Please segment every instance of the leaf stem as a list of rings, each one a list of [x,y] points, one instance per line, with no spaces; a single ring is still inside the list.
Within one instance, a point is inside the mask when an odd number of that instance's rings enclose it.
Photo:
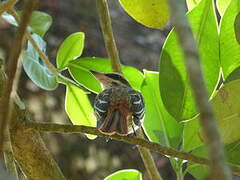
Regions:
[[[195,99],[195,101],[200,113],[200,123],[205,137],[210,159],[210,169],[211,171],[209,179],[228,180],[232,179],[230,171],[227,165],[225,160],[223,146],[221,142],[220,137],[216,123],[215,117],[211,106],[208,101],[208,95],[206,87],[204,82],[203,75],[200,64],[200,60],[198,52],[192,31],[185,14],[185,0],[169,0],[169,3],[171,11],[173,24],[174,24],[179,41],[182,47],[185,58],[185,62],[189,77],[190,82]]]

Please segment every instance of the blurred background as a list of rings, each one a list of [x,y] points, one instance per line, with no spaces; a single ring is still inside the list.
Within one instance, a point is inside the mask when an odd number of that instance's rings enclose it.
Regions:
[[[138,170],[142,172],[145,180],[149,179],[144,166],[137,149],[135,146],[111,140],[107,141],[103,138],[98,138],[92,141],[87,139],[85,136],[78,134],[69,135],[49,133],[41,133],[49,150],[59,165],[67,179],[76,180],[100,180],[117,170],[130,168]],[[99,57],[106,57],[106,53],[99,23],[98,18],[95,1],[83,0],[54,0],[48,1],[44,0],[39,2],[38,10],[43,11],[51,15],[53,19],[53,23],[45,38],[47,42],[47,54],[50,58],[53,64],[55,64],[56,53],[58,48],[64,39],[72,33],[81,31],[85,33],[86,38],[85,42],[85,46],[82,57],[94,56]],[[163,43],[170,29],[170,25],[163,31],[147,28],[135,21],[125,13],[117,0],[109,0],[109,5],[113,29],[122,64],[133,66],[141,70],[145,69],[158,71],[159,57]],[[64,110],[65,87],[61,85],[54,91],[49,92],[39,89],[22,71],[19,87],[19,94],[25,103],[33,119],[39,122],[50,122],[66,124],[71,124]],[[7,59],[8,52],[16,29],[0,19],[0,57]],[[176,178],[167,158],[157,153],[153,153],[156,164],[164,179],[171,180]],[[185,179],[193,179],[189,177]]]

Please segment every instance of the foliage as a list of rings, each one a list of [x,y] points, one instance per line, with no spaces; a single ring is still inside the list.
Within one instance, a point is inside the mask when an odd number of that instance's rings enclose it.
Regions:
[[[213,107],[217,118],[217,122],[229,162],[236,165],[240,165],[240,159],[237,155],[240,151],[240,134],[238,130],[240,127],[240,120],[239,116],[240,110],[238,103],[239,99],[240,75],[239,71],[240,61],[240,48],[239,44],[240,40],[239,28],[240,24],[239,7],[240,0],[218,0],[216,10],[214,0],[187,0],[188,10],[187,16],[192,28],[200,55],[201,61],[201,66],[204,74],[204,78],[208,91],[209,99]],[[140,91],[144,96],[146,107],[146,116],[143,125],[144,130],[150,141],[179,150],[186,152],[190,152],[198,156],[207,158],[207,154],[203,136],[199,125],[198,114],[188,80],[188,76],[185,67],[183,54],[174,29],[172,29],[165,42],[160,57],[160,66],[159,72],[154,72],[146,70],[142,72],[133,67],[122,65],[124,77],[129,81],[133,89]],[[100,84],[96,78],[92,75],[90,70],[101,72],[112,72],[110,60],[97,57],[80,57],[83,51],[85,36],[83,32],[77,32],[67,37],[58,50],[56,60],[58,71],[68,70],[74,81],[84,87],[85,91],[69,83],[65,83],[66,87],[66,91],[65,108],[68,115],[73,124],[92,126],[96,126],[96,119],[93,113],[93,109],[88,97],[87,91],[97,94],[102,91]],[[146,26],[156,28],[162,28],[166,24],[169,17],[167,2],[164,0],[144,0],[140,3],[136,1],[119,0],[123,8],[135,19]],[[45,90],[55,90],[61,81],[54,75],[50,71],[39,57],[36,51],[29,41],[27,47],[22,56],[22,61],[25,72],[34,83]],[[46,48],[46,43],[43,38],[52,21],[50,16],[43,12],[35,11],[28,29],[32,31],[32,37],[44,53]],[[206,177],[208,170],[206,167],[192,163],[188,163],[184,173],[189,172],[198,179],[202,179]],[[130,179],[141,179],[141,173],[135,170],[123,170],[108,176],[105,180],[120,179],[124,176]],[[175,171],[181,171],[183,163],[177,159],[170,157],[171,163]],[[17,26],[16,20],[9,14],[5,13],[1,16],[11,24]],[[220,12],[220,24],[218,24],[216,17],[217,10]],[[227,80],[225,82],[219,81],[220,77]],[[86,135],[90,138],[94,138],[92,135]],[[138,13],[145,9],[144,13]]]

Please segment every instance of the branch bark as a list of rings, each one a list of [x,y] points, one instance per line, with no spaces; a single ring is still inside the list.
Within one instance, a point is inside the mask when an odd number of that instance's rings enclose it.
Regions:
[[[174,157],[185,160],[195,163],[204,165],[209,166],[210,162],[208,159],[203,158],[193,155],[189,153],[177,151],[177,150],[167,147],[161,145],[153,142],[150,142],[144,139],[138,137],[122,136],[116,135],[108,136],[101,133],[95,128],[93,127],[74,125],[55,124],[49,123],[36,123],[29,121],[24,121],[26,122],[22,124],[22,128],[29,131],[34,130],[47,132],[64,133],[80,133],[96,135],[96,136],[108,138],[113,139],[135,145],[138,145],[148,149],[162,154],[168,156]],[[237,175],[240,175],[240,167],[234,166],[230,166],[233,173]]]
[[[6,70],[8,78],[3,87],[3,91],[1,99],[0,108],[0,126],[1,130],[0,139],[0,150],[2,150],[4,155],[5,162],[9,172],[13,175],[14,179],[16,180],[18,179],[18,175],[13,154],[10,135],[9,128],[10,121],[12,116],[13,106],[13,97],[16,93],[17,85],[18,87],[19,72],[20,72],[18,67],[19,63],[19,59],[24,41],[24,37],[27,27],[28,23],[30,20],[31,14],[35,6],[35,1],[28,0],[24,5],[23,14],[19,26],[15,35],[14,42],[15,48],[12,48],[8,62]],[[12,7],[15,1],[11,1],[12,4],[9,3],[9,8]]]
[[[116,72],[120,74],[123,74],[121,69],[121,65],[118,52],[113,34],[112,28],[111,25],[111,18],[109,12],[107,1],[108,0],[96,0],[100,23],[105,44],[107,50],[108,56],[111,60],[111,65],[113,72]],[[149,175],[152,180],[161,180],[162,178],[158,171],[153,158],[149,150],[145,148],[141,147],[137,147],[143,160],[145,166]],[[138,131],[138,136],[144,138],[143,134],[144,134],[141,128]]]
[[[35,180],[51,179],[52,180],[67,180],[62,173],[54,159],[51,156],[40,135],[38,131],[34,130],[32,131],[22,128],[21,124],[26,121],[28,117],[27,113],[23,106],[18,106],[16,105],[14,109],[14,114],[12,122],[13,122],[10,130],[11,134],[12,146],[15,158],[20,166],[25,175],[30,179]],[[15,98],[15,104],[22,104],[19,98]]]
[[[109,13],[107,1],[105,0],[96,0],[97,7],[99,16],[100,23],[102,31],[103,37],[104,35],[104,40],[108,56],[111,60],[111,63],[113,72],[116,72],[122,74],[122,72],[120,62],[119,55],[114,38],[112,29],[111,24],[111,18]]]
[[[6,11],[14,6],[17,1],[18,0],[9,0],[6,2],[4,2],[0,4],[0,17],[1,15],[4,11]]]
[[[219,133],[215,121],[215,117],[211,106],[208,101],[208,95],[207,90],[205,86],[200,64],[200,60],[196,45],[192,31],[186,17],[185,12],[185,0],[169,0],[169,3],[171,10],[173,24],[174,24],[179,41],[182,47],[184,53],[186,66],[196,103],[200,113],[200,122],[203,132],[205,136],[209,154],[210,160],[211,179],[225,180],[232,179],[230,171],[227,165],[225,160],[223,146],[221,142]]]

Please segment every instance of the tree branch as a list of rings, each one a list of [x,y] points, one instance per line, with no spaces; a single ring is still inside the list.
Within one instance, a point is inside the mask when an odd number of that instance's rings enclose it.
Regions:
[[[15,36],[14,43],[15,46],[11,51],[6,72],[7,72],[8,79],[3,87],[3,89],[0,106],[0,142],[0,150],[3,151],[7,168],[12,175],[14,175],[14,179],[18,179],[18,176],[16,168],[13,154],[12,149],[10,135],[9,130],[9,126],[12,115],[13,107],[13,102],[12,98],[14,94],[15,95],[18,83],[19,75],[19,70],[18,66],[19,62],[19,59],[24,41],[24,37],[27,27],[29,21],[33,10],[34,9],[35,1],[32,1],[28,0],[25,4],[22,17],[17,31]]]
[[[225,180],[231,179],[231,174],[225,160],[223,146],[221,142],[219,133],[217,127],[215,117],[211,106],[208,101],[208,95],[207,90],[205,86],[200,64],[200,60],[196,45],[192,31],[186,17],[185,12],[185,0],[169,0],[169,4],[171,8],[172,18],[173,23],[176,29],[176,32],[184,53],[186,66],[196,103],[200,113],[200,122],[204,135],[206,139],[206,143],[208,148],[210,160],[210,167],[212,179]]]
[[[29,131],[34,130],[47,132],[66,133],[80,133],[96,135],[96,136],[114,139],[116,140],[125,142],[130,144],[137,145],[144,147],[148,149],[165,155],[168,156],[174,157],[185,160],[195,163],[209,166],[209,160],[207,159],[196,156],[189,153],[177,151],[177,150],[167,147],[161,145],[153,142],[150,142],[144,139],[138,137],[122,136],[116,135],[108,136],[99,132],[96,128],[93,127],[74,125],[54,124],[50,123],[36,123],[28,121],[25,121],[21,126],[23,127],[22,128]],[[240,175],[240,167],[235,166],[231,166],[231,169],[234,174],[239,175]]]
[[[97,7],[99,16],[100,23],[105,44],[108,56],[111,60],[111,63],[113,72],[116,72],[122,74],[122,72],[120,62],[119,55],[114,38],[112,29],[111,24],[111,20],[108,8],[108,5],[106,0],[96,0]]]
[[[10,9],[16,4],[17,0],[9,0],[0,4],[0,17],[1,15],[4,11],[6,11]]]

